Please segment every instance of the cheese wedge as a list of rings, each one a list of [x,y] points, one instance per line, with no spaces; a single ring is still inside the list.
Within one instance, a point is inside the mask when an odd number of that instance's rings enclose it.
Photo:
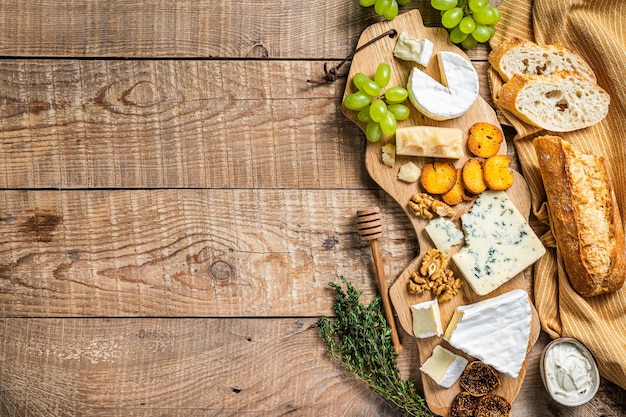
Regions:
[[[410,100],[417,110],[429,118],[436,120],[446,120],[459,117],[469,110],[478,97],[479,89],[478,75],[472,64],[457,53],[445,51],[440,51],[437,55],[442,83],[435,80],[415,66],[410,73],[407,85]]]
[[[424,229],[434,244],[436,248],[445,253],[449,253],[453,246],[461,245],[463,242],[464,235],[462,231],[456,228],[453,222],[443,217],[438,217],[428,222]]]
[[[416,338],[426,338],[434,336],[440,336],[443,334],[443,330],[441,322],[439,306],[437,298],[417,304],[411,306],[413,321],[413,333]]]
[[[531,307],[527,292],[517,289],[508,292],[496,297],[468,305],[458,306],[444,333],[444,338],[452,346],[490,365],[495,369],[513,378],[518,376],[526,357],[530,333],[531,315]]]
[[[399,127],[396,131],[396,155],[434,157],[458,159],[462,157],[464,152],[463,141],[463,133],[461,129],[455,128],[451,128],[424,126]]]
[[[433,379],[436,383],[445,388],[450,388],[458,379],[468,363],[468,360],[438,345],[433,350],[432,354],[422,365],[419,369]]]
[[[399,35],[395,48],[394,46],[393,54],[396,58],[408,61],[416,62],[423,66],[427,66],[432,56],[434,45],[430,40],[424,38],[416,39],[410,38],[404,31]]]

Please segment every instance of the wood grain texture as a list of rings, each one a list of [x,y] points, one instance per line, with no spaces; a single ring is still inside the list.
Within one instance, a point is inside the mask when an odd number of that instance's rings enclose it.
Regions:
[[[414,255],[415,237],[406,218],[382,192],[361,190],[215,190],[45,191],[0,191],[0,316],[314,316],[331,313],[332,295],[327,283],[337,281],[340,275],[363,284],[368,297],[377,294],[377,287],[368,243],[359,236],[356,225],[356,211],[363,206],[380,205],[386,226],[379,244],[385,260],[385,272],[390,284]]]
[[[144,61],[9,60],[0,62],[0,161],[3,167],[0,188],[358,188],[371,183],[363,168],[364,135],[341,114],[340,107],[345,81],[316,87],[305,82],[322,74],[322,63],[307,61]],[[476,69],[485,74],[483,62]]]
[[[351,52],[361,31],[372,23],[382,20],[372,9],[359,6],[358,1],[346,1],[314,2],[302,0],[247,0],[232,2],[181,0],[174,2],[166,0],[152,0],[137,2],[122,0],[39,0],[25,2],[18,0],[7,0],[0,3],[0,56],[107,57],[140,57],[155,58],[182,57],[257,58],[342,59]],[[425,10],[427,25],[438,25],[439,14],[430,7],[428,0],[413,0],[411,5],[401,7],[401,12],[418,8]],[[486,47],[476,49],[475,58],[486,59]]]

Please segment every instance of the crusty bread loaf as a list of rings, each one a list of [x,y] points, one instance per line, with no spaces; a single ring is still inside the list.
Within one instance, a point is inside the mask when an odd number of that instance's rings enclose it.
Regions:
[[[529,75],[545,75],[564,70],[576,72],[589,79],[595,81],[596,77],[594,71],[580,55],[568,48],[558,45],[541,45],[514,37],[504,42],[489,53],[488,61],[506,83],[514,74]]]
[[[522,121],[547,130],[557,132],[566,132],[581,129],[598,123],[607,115],[610,102],[610,95],[594,81],[584,77],[574,72],[560,71],[549,75],[524,75],[516,74],[502,86],[496,99],[496,104],[511,112]]]
[[[533,143],[537,154],[539,167],[548,201],[552,229],[570,282],[575,291],[585,297],[589,297],[617,290],[622,287],[626,276],[626,260],[623,225],[610,179],[603,158],[583,153],[572,147],[570,143],[556,136],[542,136],[536,138]]]

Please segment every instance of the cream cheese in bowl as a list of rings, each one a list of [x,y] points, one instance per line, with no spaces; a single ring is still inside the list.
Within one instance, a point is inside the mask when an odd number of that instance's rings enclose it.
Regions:
[[[599,376],[597,367],[591,354],[586,347],[575,339],[567,338],[560,338],[549,343],[543,353],[541,363],[541,375],[546,388],[554,400],[564,405],[575,406],[583,404],[590,400],[597,392],[599,385]]]

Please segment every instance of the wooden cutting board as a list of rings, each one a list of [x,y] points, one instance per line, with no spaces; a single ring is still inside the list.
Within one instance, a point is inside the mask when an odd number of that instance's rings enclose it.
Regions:
[[[416,217],[408,210],[407,203],[413,194],[421,191],[417,183],[409,184],[397,179],[399,168],[405,162],[412,161],[421,167],[433,158],[424,158],[396,156],[395,166],[391,168],[381,163],[381,148],[387,141],[394,142],[395,137],[381,139],[378,143],[367,143],[365,162],[369,174],[407,213],[419,241],[420,255],[413,260],[392,284],[389,294],[401,325],[406,332],[412,335],[412,316],[410,310],[411,305],[431,299],[430,294],[418,295],[408,294],[407,287],[409,277],[420,265],[422,255],[433,246],[423,229],[428,221]],[[369,27],[362,33],[357,47],[394,28],[399,34],[405,31],[410,38],[427,38],[434,43],[433,57],[427,67],[419,67],[436,80],[440,80],[436,52],[441,51],[450,51],[458,53],[469,61],[464,52],[449,41],[447,31],[442,28],[425,28],[419,10],[412,10],[389,22],[380,22]],[[386,62],[391,66],[392,76],[388,86],[405,86],[409,73],[418,64],[393,58],[393,50],[398,36],[393,38],[385,37],[356,54],[351,65],[344,97],[356,90],[351,81],[355,73],[362,72],[372,77],[379,63]],[[458,118],[446,121],[434,121],[425,117],[409,104],[411,115],[409,119],[399,122],[398,127],[421,125],[461,128],[466,138],[470,126],[477,122],[484,121],[500,126],[493,108],[480,96],[467,113]],[[468,284],[464,284],[461,292],[451,301],[440,305],[444,330],[457,306],[473,303],[518,288],[528,290],[524,274],[520,274],[492,293],[483,297],[476,295]],[[429,377],[422,374],[425,397],[431,410],[438,414],[447,415],[453,398],[460,390],[458,382],[449,389],[442,388]],[[527,184],[519,173],[515,173],[514,185],[507,193],[523,215],[528,218],[530,210],[530,196]],[[500,374],[501,386],[495,393],[513,402],[519,391],[526,372],[526,362],[516,379]],[[471,360],[472,358],[451,347],[439,336],[425,339],[415,339],[419,350],[420,364],[414,364],[418,368],[430,355],[435,345],[439,344]],[[527,349],[531,350],[541,330],[538,316],[533,306],[530,339]],[[471,201],[455,206],[456,214],[453,220],[460,226],[459,216],[469,209]],[[358,121],[356,112],[343,107],[342,112],[364,131],[365,124]],[[464,156],[455,162],[456,167],[461,167],[469,157],[467,149]],[[500,153],[506,153],[506,142],[502,142]],[[457,276],[462,276],[450,263]]]

